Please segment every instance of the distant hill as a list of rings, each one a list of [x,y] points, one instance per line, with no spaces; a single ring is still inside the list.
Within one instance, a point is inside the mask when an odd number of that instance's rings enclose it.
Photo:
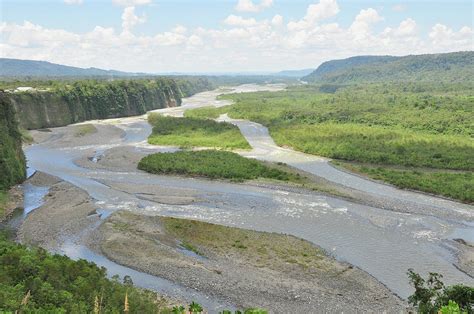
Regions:
[[[412,55],[400,57],[386,56],[361,56],[338,60],[329,61],[322,64],[314,71],[301,79],[311,83],[331,83],[342,84],[364,82],[393,81],[434,81],[453,82],[472,81],[474,76],[474,52],[461,52],[438,54]]]
[[[296,78],[300,78],[308,75],[314,71],[314,69],[303,69],[299,70],[286,70],[274,73],[273,76],[290,77]]]
[[[81,68],[56,64],[44,61],[24,60],[4,58],[0,58],[0,76],[7,77],[23,77],[27,76],[40,77],[53,77],[76,76],[80,77],[83,76],[134,76],[139,74],[110,70],[106,70],[95,68]]]

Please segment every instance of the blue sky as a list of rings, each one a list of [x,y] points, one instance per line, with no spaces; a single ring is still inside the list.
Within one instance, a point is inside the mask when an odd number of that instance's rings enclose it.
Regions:
[[[0,56],[43,60],[85,67],[93,66],[131,71],[162,72],[173,71],[196,72],[245,71],[270,71],[299,68],[312,68],[329,59],[361,54],[392,54],[397,55],[465,50],[473,50],[473,1],[399,1],[317,0],[313,1],[265,0],[175,1],[165,0],[1,0]]]

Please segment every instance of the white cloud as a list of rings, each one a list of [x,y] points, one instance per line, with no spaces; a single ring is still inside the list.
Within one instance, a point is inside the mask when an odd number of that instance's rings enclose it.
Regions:
[[[336,0],[320,0],[320,2],[316,4],[312,4],[308,6],[305,16],[301,20],[294,22],[290,22],[287,26],[290,31],[299,31],[313,27],[316,23],[328,18],[332,17],[338,14],[340,10]]]
[[[282,16],[277,14],[277,15],[274,16],[271,21],[272,25],[277,26],[278,26],[282,25],[283,21],[283,17]]]
[[[305,27],[297,28],[283,27],[284,16],[276,15],[266,19],[246,18],[235,15],[228,16],[220,26],[215,28],[189,27],[178,24],[166,31],[145,34],[134,34],[134,26],[145,21],[145,17],[137,13],[134,7],[125,7],[122,16],[122,28],[98,26],[85,33],[77,33],[65,30],[48,28],[29,22],[19,24],[0,22],[0,57],[42,60],[77,66],[149,72],[176,71],[217,71],[274,70],[282,68],[295,68],[314,67],[326,60],[366,54],[384,54],[396,55],[473,50],[473,30],[468,25],[456,30],[445,24],[436,24],[427,32],[422,33],[422,29],[413,18],[407,18],[394,25],[385,22],[376,10],[369,8],[359,11],[348,28],[333,21],[326,21],[340,11],[335,1],[326,0],[309,6],[305,15],[295,22],[305,22]],[[374,27],[378,23],[383,23],[384,29],[380,31]]]
[[[229,15],[224,21],[225,24],[232,26],[242,26],[244,27],[253,26],[257,24],[257,21],[253,18],[246,19],[240,16],[233,15]]]
[[[143,23],[147,20],[145,16],[138,17],[140,16],[135,15],[135,7],[131,6],[133,7],[126,7],[123,12],[121,17],[122,19],[122,28],[124,32],[130,32],[135,25]]]
[[[239,0],[236,6],[235,5],[235,10],[239,11],[240,12],[259,12],[263,10],[272,6],[273,4],[273,0],[261,0],[259,4],[254,4],[252,0]]]
[[[473,38],[474,34],[473,29],[467,26],[463,27],[457,32],[445,25],[437,23],[433,26],[429,34],[432,44],[440,47],[447,48],[454,46],[462,46],[466,47],[465,50],[474,50],[474,40]]]
[[[151,0],[112,0],[113,3],[117,5],[127,7],[132,6],[136,6],[149,4],[153,1]],[[72,0],[73,1],[75,0]]]
[[[371,25],[378,22],[383,20],[383,19],[374,8],[369,8],[367,9],[362,9],[356,17],[349,29],[352,34],[356,40],[362,40],[366,38],[370,37],[371,29]]]
[[[180,34],[183,34],[187,32],[187,28],[182,25],[177,25],[177,26],[173,28],[173,32]]]
[[[387,36],[408,37],[416,35],[417,26],[416,22],[412,19],[411,18],[407,18],[401,22],[397,28],[393,28],[389,27],[385,28],[383,34]]]
[[[69,5],[79,5],[83,3],[83,0],[64,0],[64,4],[65,3]]]

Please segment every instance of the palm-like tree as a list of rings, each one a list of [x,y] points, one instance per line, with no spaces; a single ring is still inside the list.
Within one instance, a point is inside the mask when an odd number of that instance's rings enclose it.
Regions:
[[[203,309],[201,305],[197,303],[196,303],[193,301],[189,306],[189,310],[190,314],[197,313],[202,313],[203,311]]]
[[[172,313],[175,314],[181,314],[185,313],[185,308],[182,306],[174,306],[172,310]]]

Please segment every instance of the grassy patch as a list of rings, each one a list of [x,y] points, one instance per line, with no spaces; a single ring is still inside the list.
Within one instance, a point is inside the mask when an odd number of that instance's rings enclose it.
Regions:
[[[205,119],[205,118],[212,119],[217,119],[220,115],[225,113],[229,110],[230,106],[225,106],[223,107],[208,107],[198,108],[190,110],[186,110],[185,113],[185,117]]]
[[[5,191],[1,191],[0,189],[0,220],[2,219],[4,214],[5,214],[6,203],[8,202],[8,195]]]
[[[149,144],[160,145],[174,145],[184,147],[202,147],[232,149],[250,149],[250,146],[242,135],[237,127],[231,124],[223,122],[220,123],[209,119],[185,118],[166,117],[156,114],[151,114],[148,119],[150,123],[153,127],[153,131],[148,140]]]
[[[84,125],[80,125],[75,128],[75,134],[73,134],[77,137],[81,137],[87,135],[96,133],[97,131],[96,127],[92,124],[82,124]]]
[[[277,144],[290,146],[297,150],[312,154],[333,158],[367,163],[453,169],[474,170],[474,147],[470,139],[458,136],[425,134],[418,132],[396,128],[390,128],[349,123],[339,124],[331,122],[311,125],[293,125],[274,127],[271,133]]]
[[[355,172],[367,175],[373,179],[385,181],[401,188],[419,190],[425,192],[442,195],[454,199],[469,203],[474,203],[474,174],[471,172],[450,172],[433,170],[411,169],[398,169],[386,168],[364,165],[359,165],[340,162],[336,164]]]
[[[19,128],[19,130],[21,134],[22,142],[26,144],[30,144],[34,142],[34,140],[32,136],[31,135],[28,130],[21,128]]]
[[[231,227],[217,225],[204,222],[166,217],[160,217],[160,220],[164,226],[167,233],[188,244],[200,251],[207,251],[227,256],[246,260],[249,264],[276,269],[290,265],[305,268],[316,268],[320,269],[324,267],[325,253],[314,245],[307,241],[291,236],[273,233],[259,232]]]
[[[151,173],[160,174],[169,174],[199,176],[215,179],[230,179],[236,181],[241,181],[261,178],[265,178],[285,181],[296,180],[299,175],[295,175],[276,168],[269,167],[257,160],[245,158],[235,153],[225,151],[207,150],[202,151],[181,151],[173,153],[159,153],[150,155],[143,158],[138,164],[138,168]]]

